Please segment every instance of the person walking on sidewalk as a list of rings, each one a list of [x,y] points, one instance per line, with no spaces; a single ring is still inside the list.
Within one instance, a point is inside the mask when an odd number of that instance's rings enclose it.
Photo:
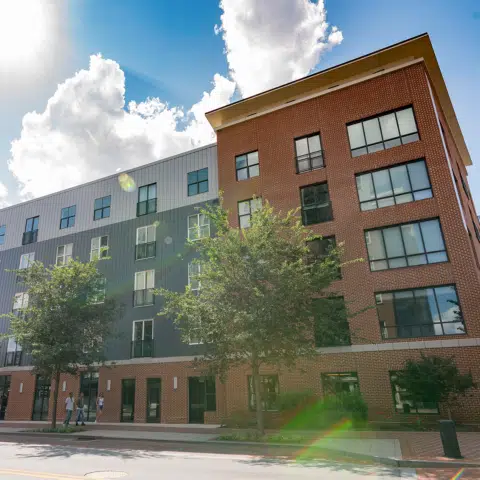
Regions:
[[[84,394],[85,393],[81,392],[77,401],[76,406],[76,425],[77,427],[79,423],[81,420],[81,426],[85,426],[84,419],[84,404],[85,406],[84,399]]]
[[[99,393],[101,394],[97,397],[97,415],[96,422],[98,422],[103,413],[104,403],[104,397],[103,393]]]
[[[73,396],[73,392],[70,392],[68,397],[67,397],[65,401],[66,415],[65,419],[63,423],[66,426],[68,426],[72,416],[73,409],[75,404]]]

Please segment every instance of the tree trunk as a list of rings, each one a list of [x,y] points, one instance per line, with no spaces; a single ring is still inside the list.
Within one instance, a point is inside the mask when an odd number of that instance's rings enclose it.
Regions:
[[[58,396],[59,392],[60,372],[61,371],[57,371],[55,374],[55,382],[53,396],[53,406],[52,419],[51,426],[52,428],[56,428],[57,416]]]
[[[256,416],[257,426],[257,430],[260,435],[264,435],[265,432],[264,427],[264,414],[262,406],[261,390],[261,386],[259,370],[259,366],[257,360],[253,358],[252,365],[252,373],[253,385],[255,400]]]

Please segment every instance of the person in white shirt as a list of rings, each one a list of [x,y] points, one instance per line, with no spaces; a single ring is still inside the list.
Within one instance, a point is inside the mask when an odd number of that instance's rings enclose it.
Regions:
[[[97,411],[96,424],[99,420],[103,413],[104,403],[104,397],[103,393],[99,393],[101,394],[97,397]]]
[[[67,397],[65,401],[66,415],[65,419],[63,423],[66,426],[68,426],[71,419],[73,410],[74,410],[75,402],[73,396],[73,392],[70,392],[68,397]]]

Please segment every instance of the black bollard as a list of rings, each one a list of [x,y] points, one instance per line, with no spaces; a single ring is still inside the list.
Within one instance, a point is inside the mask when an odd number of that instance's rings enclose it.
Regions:
[[[454,458],[459,459],[464,457],[461,454],[457,436],[456,429],[454,421],[450,420],[440,420],[440,433],[445,456],[449,458]]]

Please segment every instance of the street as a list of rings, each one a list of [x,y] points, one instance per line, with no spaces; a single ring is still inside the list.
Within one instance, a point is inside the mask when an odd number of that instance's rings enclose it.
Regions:
[[[306,480],[323,478],[343,480],[370,478],[380,479],[417,478],[413,470],[405,469],[401,471],[394,468],[357,465],[310,460],[302,463],[284,458],[271,458],[249,455],[223,454],[164,450],[158,451],[95,447],[97,442],[93,441],[84,446],[70,446],[65,438],[65,442],[28,444],[17,442],[0,442],[1,460],[0,479],[17,480],[25,478],[60,480],[76,480],[88,478],[99,479],[121,478],[130,479],[147,479],[172,478],[176,480],[191,479],[202,480],[295,479]]]

